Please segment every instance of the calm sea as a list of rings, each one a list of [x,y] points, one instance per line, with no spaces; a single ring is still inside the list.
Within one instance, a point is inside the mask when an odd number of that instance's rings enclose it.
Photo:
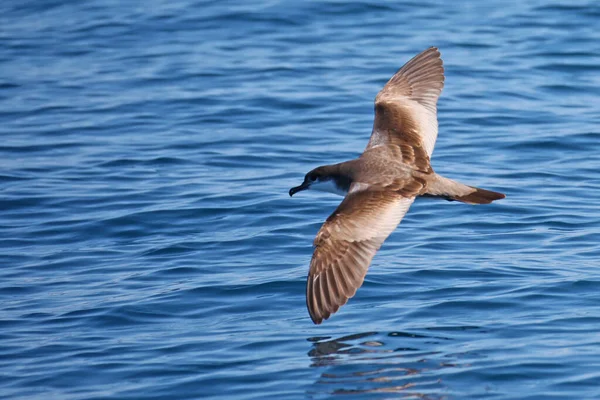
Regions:
[[[597,1],[455,2],[436,0],[387,2],[363,1],[6,1],[0,2],[0,398],[11,399],[501,399],[599,399],[600,390],[600,5]],[[405,61],[430,46],[440,47],[446,68],[446,85],[439,103],[440,133],[433,159],[434,169],[448,177],[508,194],[505,200],[486,206],[418,200],[374,260],[363,286],[344,308],[320,326],[312,325],[304,304],[305,281],[315,233],[341,199],[329,194],[303,193],[290,199],[287,192],[313,167],[354,158],[365,147],[372,126],[372,102],[379,89]]]

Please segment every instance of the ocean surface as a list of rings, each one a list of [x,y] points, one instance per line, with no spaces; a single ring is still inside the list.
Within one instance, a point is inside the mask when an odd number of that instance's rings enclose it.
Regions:
[[[2,1],[0,9],[0,399],[600,399],[600,3],[593,0],[568,2],[328,1]],[[315,233],[341,200],[333,195],[309,191],[290,198],[288,193],[313,167],[354,158],[365,148],[372,126],[374,97],[390,76],[410,58],[431,45],[441,48],[447,81],[439,103],[440,132],[432,163],[437,172],[466,183],[506,193],[508,198],[485,207],[419,199],[376,256],[361,290],[323,325],[313,326],[305,307],[305,283]]]

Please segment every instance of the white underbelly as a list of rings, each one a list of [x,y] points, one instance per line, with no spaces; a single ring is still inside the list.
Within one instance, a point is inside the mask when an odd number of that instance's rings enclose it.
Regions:
[[[342,196],[346,196],[347,192],[341,189],[335,184],[333,180],[328,180],[326,181],[318,181],[311,184],[310,189],[313,190],[331,193],[336,194]]]

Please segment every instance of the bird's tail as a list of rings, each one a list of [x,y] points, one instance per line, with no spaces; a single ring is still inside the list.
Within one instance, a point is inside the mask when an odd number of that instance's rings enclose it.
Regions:
[[[440,197],[450,201],[458,201],[470,204],[488,204],[496,200],[502,199],[506,197],[505,195],[501,193],[479,188],[466,185],[435,174],[433,178],[428,182],[426,196]]]

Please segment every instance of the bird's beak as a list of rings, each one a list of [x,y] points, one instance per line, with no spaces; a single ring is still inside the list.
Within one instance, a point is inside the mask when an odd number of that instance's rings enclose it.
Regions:
[[[294,187],[289,190],[289,193],[290,197],[294,195],[296,193],[301,191],[306,190],[310,187],[310,183],[306,182],[303,182],[300,186]]]

